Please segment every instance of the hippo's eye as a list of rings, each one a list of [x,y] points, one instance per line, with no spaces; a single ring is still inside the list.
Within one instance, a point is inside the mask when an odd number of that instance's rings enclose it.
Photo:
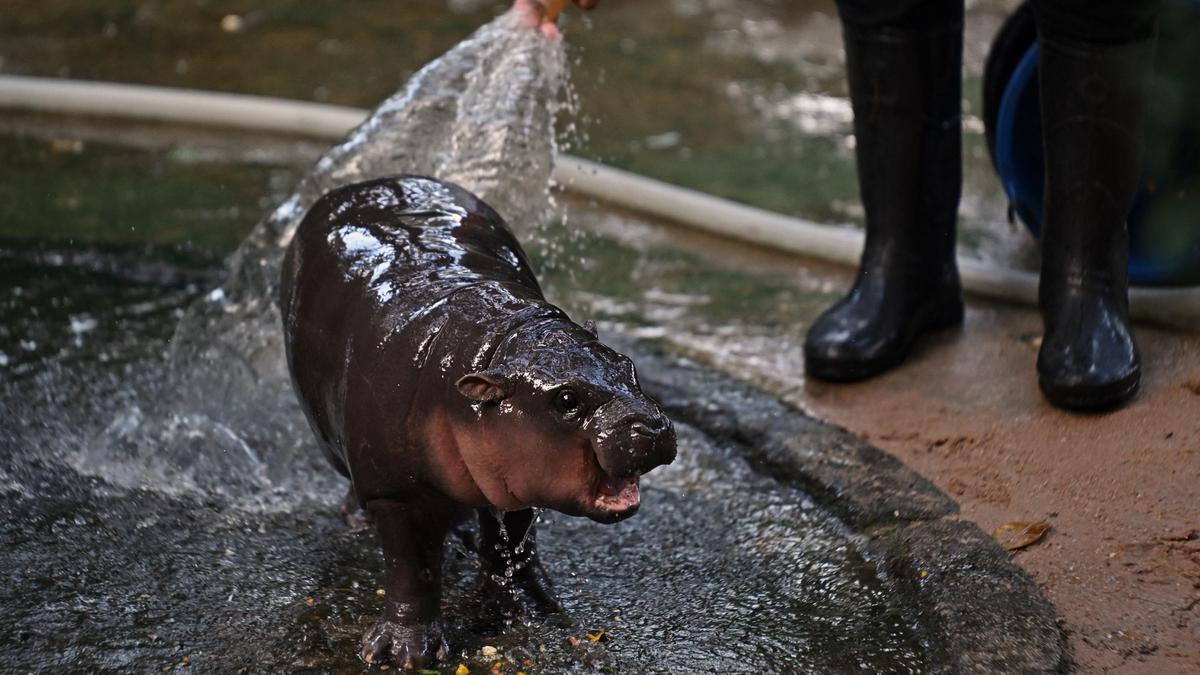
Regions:
[[[560,413],[564,415],[569,415],[579,410],[581,404],[577,395],[573,390],[567,389],[562,389],[555,395],[554,402],[555,406]]]

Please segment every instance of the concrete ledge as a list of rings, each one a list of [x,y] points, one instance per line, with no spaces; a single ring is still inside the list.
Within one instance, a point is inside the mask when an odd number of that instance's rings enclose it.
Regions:
[[[1065,637],[1056,624],[1054,609],[1025,572],[1012,563],[1007,553],[974,524],[962,521],[938,520],[905,524],[872,534],[869,555],[882,562],[881,570],[901,595],[911,600],[921,632],[931,638],[927,646],[931,662],[947,673],[980,672],[1030,673],[1062,672],[1067,664]]]
[[[927,480],[888,454],[841,429],[817,421],[781,401],[710,369],[623,343],[627,352],[634,356],[643,383],[671,413],[714,438],[736,442],[756,466],[774,477],[797,484],[854,529],[862,530],[875,525],[945,517],[956,514],[959,506]]]
[[[948,495],[895,458],[839,428],[828,426],[770,396],[734,379],[697,364],[621,340],[610,341],[636,361],[644,388],[662,402],[670,414],[711,436],[733,444],[757,468],[781,480],[794,483],[867,539],[864,553],[911,611],[910,620],[918,627],[935,673],[1009,672],[1038,673],[1065,671],[1069,666],[1068,650],[1053,607],[1030,577],[1012,561],[1005,551],[974,524],[952,519],[959,507]]]

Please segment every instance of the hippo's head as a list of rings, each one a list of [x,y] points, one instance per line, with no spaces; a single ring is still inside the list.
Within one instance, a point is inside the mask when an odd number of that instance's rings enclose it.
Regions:
[[[628,358],[599,342],[592,333],[574,324],[557,323],[553,326],[514,336],[498,352],[490,368],[462,376],[455,385],[474,410],[470,447],[463,448],[463,458],[478,485],[495,505],[510,509],[528,506],[543,506],[602,522],[614,522],[632,515],[640,505],[639,476],[658,466],[672,462],[676,454],[676,432],[661,407],[641,390],[633,364]]]

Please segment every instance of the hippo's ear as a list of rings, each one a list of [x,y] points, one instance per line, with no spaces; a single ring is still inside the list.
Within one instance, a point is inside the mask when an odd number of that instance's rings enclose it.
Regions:
[[[593,335],[593,337],[598,337],[598,333],[596,327],[595,322],[591,320],[585,320],[582,326],[586,331]]]
[[[495,371],[480,371],[462,376],[456,383],[456,387],[464,396],[475,401],[490,403],[498,402],[508,396],[508,392],[501,374]]]

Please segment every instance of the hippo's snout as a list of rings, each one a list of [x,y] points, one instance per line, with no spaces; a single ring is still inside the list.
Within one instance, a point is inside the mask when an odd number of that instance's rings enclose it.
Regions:
[[[597,410],[597,436],[596,453],[598,463],[607,475],[614,478],[632,478],[648,472],[657,467],[672,462],[676,455],[676,435],[670,420],[652,403],[631,402],[616,400]]]
[[[675,458],[677,452],[675,431],[670,421],[663,415],[656,418],[639,419],[630,423],[631,444],[634,448],[632,455],[635,460],[633,470],[638,474],[646,473],[657,467],[671,463]]]

